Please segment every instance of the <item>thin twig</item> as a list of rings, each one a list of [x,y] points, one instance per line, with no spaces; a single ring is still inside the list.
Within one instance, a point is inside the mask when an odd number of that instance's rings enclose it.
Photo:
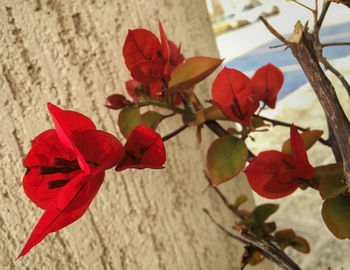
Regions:
[[[334,42],[332,43],[325,43],[321,44],[322,49],[323,48],[329,46],[346,46],[350,45],[350,42]]]
[[[325,17],[331,3],[329,0],[326,0],[323,4],[322,10],[319,18],[316,25],[315,26],[315,31],[316,29],[315,33],[317,30],[317,36],[318,34],[319,29],[320,29]]]
[[[294,2],[307,9],[311,11],[312,12],[316,11],[315,10],[303,4],[296,0],[291,0]]]
[[[350,86],[342,74],[336,69],[331,65],[325,57],[321,57],[320,59],[319,57],[319,61],[323,64],[325,68],[329,70],[341,81],[349,96],[350,96]]]
[[[276,36],[281,42],[288,46],[289,44],[289,42],[275,29],[270,25],[264,17],[260,16],[259,17],[259,18],[264,24],[272,34]]]
[[[301,270],[301,268],[289,257],[280,249],[270,242],[263,240],[258,239],[252,235],[246,232],[242,231],[240,237],[234,234],[226,229],[213,218],[207,209],[204,208],[203,210],[205,214],[207,214],[211,221],[221,230],[228,236],[248,246],[252,246],[260,253],[265,257],[273,262],[281,268],[285,270]]]
[[[259,115],[260,116],[256,115],[253,116],[257,116],[266,121],[271,123],[274,126],[280,126],[291,127],[292,124],[278,120],[274,119],[272,119]],[[318,141],[327,146],[331,146],[331,145],[328,141],[321,138]],[[297,129],[304,132],[309,130],[309,128],[304,128],[300,126],[296,125],[294,125]]]
[[[217,187],[212,185],[210,178],[207,172],[208,171],[204,171],[205,178],[206,178],[210,186],[217,194],[228,209],[237,217],[242,220],[243,220],[243,217],[237,213],[237,209],[231,204],[229,202],[227,199]]]
[[[164,142],[169,139],[175,136],[184,130],[189,126],[185,124],[183,125],[177,129],[173,131],[167,135],[166,134],[163,138],[162,136],[162,141]]]

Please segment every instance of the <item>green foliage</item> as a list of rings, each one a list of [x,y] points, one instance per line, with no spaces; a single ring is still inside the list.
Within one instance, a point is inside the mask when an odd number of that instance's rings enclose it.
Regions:
[[[207,166],[209,174],[211,180],[213,185],[218,185],[233,178],[235,176],[244,168],[246,162],[248,151],[244,141],[233,136],[228,135],[219,138],[213,141],[208,150],[207,155]]]

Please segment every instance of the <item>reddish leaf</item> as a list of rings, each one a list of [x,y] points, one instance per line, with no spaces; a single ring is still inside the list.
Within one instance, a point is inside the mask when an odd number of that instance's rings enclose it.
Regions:
[[[229,69],[225,67],[218,75],[215,80],[212,87],[212,91],[213,103],[228,117],[246,126],[250,126],[250,121],[252,116],[258,107],[259,105],[258,101],[253,94],[253,87],[250,79],[238,70],[233,69]]]
[[[291,247],[300,252],[308,254],[309,252],[310,254],[310,247],[308,241],[302,237],[298,236],[297,235],[294,239],[293,238],[289,244]]]
[[[266,65],[261,67],[257,70],[252,78],[253,86],[254,84],[254,94],[262,101],[266,104],[271,108],[275,108],[276,101],[278,93],[282,86],[284,79],[283,73],[275,66],[271,64]]]
[[[126,107],[132,104],[129,100],[127,100],[125,96],[118,94],[112,94],[114,95],[110,95],[107,99],[107,104],[105,104],[106,107],[111,109],[118,110]]]
[[[203,80],[208,76],[222,63],[223,59],[219,59],[207,57],[193,57],[185,60],[177,66],[174,69],[171,74],[171,79],[169,82],[169,94],[174,94],[179,91],[189,89],[199,82]]]
[[[159,134],[155,132],[155,131],[148,127],[139,125],[131,132],[129,137],[124,147],[126,154],[123,160],[119,164],[116,168],[117,172],[128,168],[132,168],[141,169],[146,168],[161,169],[166,160],[165,149],[163,142]]]

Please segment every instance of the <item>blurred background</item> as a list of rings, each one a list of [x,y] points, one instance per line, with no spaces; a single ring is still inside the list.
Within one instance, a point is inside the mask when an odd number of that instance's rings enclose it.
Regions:
[[[313,129],[322,129],[324,133],[323,137],[328,138],[326,122],[323,111],[310,86],[302,70],[290,51],[283,46],[275,48],[269,48],[282,44],[266,28],[259,20],[259,16],[264,16],[273,27],[287,39],[293,31],[295,23],[299,20],[304,24],[308,21],[311,32],[313,28],[313,19],[311,11],[293,1],[275,0],[206,0],[207,5],[221,58],[225,58],[224,65],[228,67],[238,69],[250,77],[254,74],[255,70],[268,63],[272,63],[281,69],[284,74],[284,83],[278,97],[279,102],[274,110],[263,110],[262,115]],[[323,269],[339,270],[350,269],[350,260],[347,255],[350,248],[350,241],[336,239],[328,230],[324,224],[321,215],[322,201],[317,191],[311,190],[303,191],[299,190],[290,196],[277,200],[267,200],[254,194],[256,203],[280,203],[280,209],[269,219],[276,221],[278,229],[292,228],[309,241],[311,248],[311,255],[298,254],[290,249],[285,250],[304,270]],[[350,42],[350,9],[340,4],[332,3],[326,16],[320,32],[320,39],[322,43],[340,42]],[[253,136],[256,142],[248,140],[248,145],[255,154],[265,150],[280,150],[281,145],[285,139],[289,138],[289,129],[284,127],[271,127],[269,132],[257,132]],[[350,82],[350,46],[331,46],[324,48],[323,54]],[[313,166],[323,165],[334,162],[331,150],[317,142],[308,152],[309,160]],[[339,80],[332,74],[327,71],[326,73],[333,83],[336,89],[338,97],[349,119],[350,113],[350,100]],[[299,2],[311,8],[315,8],[315,1],[300,1]],[[323,1],[318,1],[321,10]]]

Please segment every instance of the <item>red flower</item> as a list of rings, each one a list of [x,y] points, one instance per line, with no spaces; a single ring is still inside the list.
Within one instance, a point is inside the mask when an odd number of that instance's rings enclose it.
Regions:
[[[304,143],[296,128],[292,124],[290,131],[290,137],[292,153],[292,157],[279,151],[266,151],[261,153],[252,160],[246,170],[244,171],[253,190],[261,196],[266,198],[273,199],[284,197],[294,192],[299,187],[299,179],[310,179],[314,177],[316,173],[316,171],[310,164],[308,160]]]
[[[146,95],[157,98],[167,99],[167,93],[164,89],[164,83],[170,81],[170,74],[173,69],[184,60],[184,56],[180,53],[181,46],[177,47],[172,41],[168,40],[160,22],[159,21],[160,40],[151,32],[145,29],[140,29],[130,30],[124,44],[123,50],[123,54],[127,68],[129,69],[134,80],[130,80],[125,83],[129,94],[135,99],[135,90],[138,86],[138,82],[143,83],[144,85],[143,89]],[[175,106],[181,104],[180,96],[176,95],[173,103]]]
[[[162,139],[159,134],[152,129],[146,126],[139,125],[131,132],[125,145],[124,148],[126,154],[121,162],[117,165],[116,170],[119,171],[129,168],[135,168],[140,169],[147,168],[160,169],[165,167],[161,166],[166,162],[165,148]]]
[[[283,73],[275,66],[271,64],[267,64],[257,70],[252,78],[254,89],[254,93],[257,97],[271,108],[275,108],[276,101],[278,92],[279,92],[282,86],[284,79]]]
[[[23,165],[27,168],[27,172],[23,179],[24,191],[31,200],[45,211],[18,257],[25,255],[33,247],[45,238],[50,233],[59,230],[80,218],[85,212],[102,184],[104,177],[104,171],[117,165],[123,159],[124,151],[120,141],[112,135],[103,131],[98,130],[90,119],[80,113],[62,110],[54,105],[48,103],[48,108],[55,126],[55,130],[47,130],[36,137],[32,142],[32,147],[25,159]]]
[[[134,79],[142,83],[148,84],[163,80],[168,81],[170,80],[170,50],[167,38],[159,21],[159,26],[161,41],[151,32],[145,29],[141,29],[129,30],[128,34],[123,47],[123,54],[125,61],[125,63],[131,74]]]
[[[251,80],[241,72],[237,70],[224,67],[224,69],[219,73],[214,82],[212,86],[212,95],[213,99],[212,102],[228,117],[246,126],[250,126],[250,120],[252,116],[260,104],[253,94],[253,86]]]

